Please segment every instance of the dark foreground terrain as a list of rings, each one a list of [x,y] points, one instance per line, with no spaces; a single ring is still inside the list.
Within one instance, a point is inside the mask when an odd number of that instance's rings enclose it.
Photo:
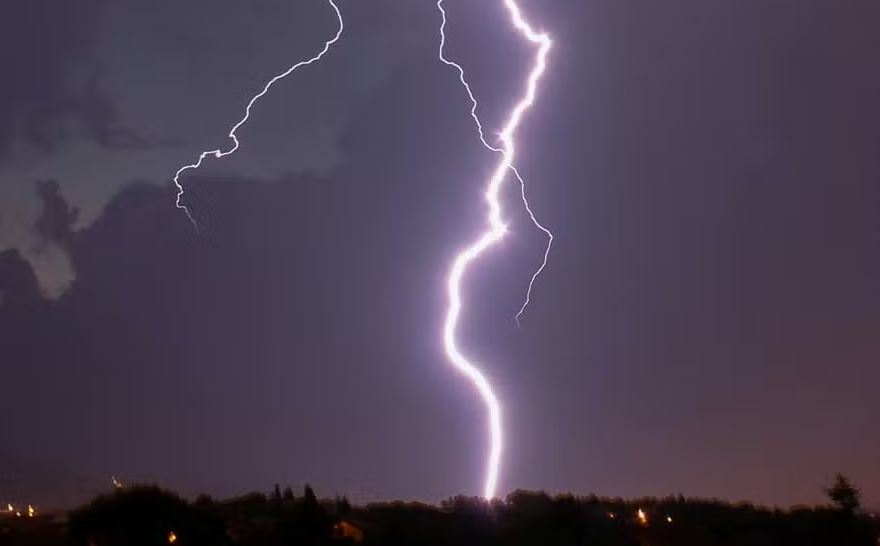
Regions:
[[[474,498],[456,497],[436,506],[401,502],[352,506],[343,498],[319,501],[308,486],[301,495],[277,488],[268,495],[258,493],[219,502],[204,496],[190,502],[157,487],[139,486],[117,490],[71,512],[17,516],[12,512],[0,516],[0,546],[38,545],[129,546],[152,545],[324,545],[347,544],[416,546],[466,546],[470,545],[713,546],[877,546],[880,542],[880,527],[872,516],[846,507],[773,510],[749,505],[679,498],[626,500],[563,495],[552,497],[540,492],[517,491],[502,501],[485,502]]]

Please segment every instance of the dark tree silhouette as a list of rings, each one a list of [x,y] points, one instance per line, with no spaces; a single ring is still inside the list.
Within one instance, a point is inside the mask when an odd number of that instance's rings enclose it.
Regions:
[[[190,545],[222,545],[227,543],[222,524],[213,518],[190,507],[188,503],[175,494],[153,486],[135,486],[118,490],[111,494],[102,496],[70,515],[69,530],[74,543],[84,545],[119,546],[148,546],[178,542]]]
[[[309,484],[305,484],[304,491],[303,505],[307,510],[311,510],[317,507],[318,503],[316,496],[312,488]]]
[[[846,513],[851,514],[860,508],[860,491],[843,475],[839,473],[834,476],[833,484],[825,490],[831,501],[842,511]]]
[[[343,497],[319,500],[310,486],[305,488],[303,496],[291,501],[272,502],[279,496],[277,490],[268,497],[259,492],[230,499],[189,503],[176,495],[153,487],[131,487],[106,495],[69,514],[67,523],[53,517],[19,518],[0,515],[0,546],[305,546],[630,546],[876,546],[880,525],[868,515],[857,513],[859,491],[842,475],[826,491],[838,507],[799,507],[789,510],[707,499],[690,499],[683,497],[625,499],[565,494],[551,495],[541,491],[516,491],[503,500],[486,501],[480,498],[457,496],[435,506],[414,502],[399,502],[351,505]]]
[[[283,489],[282,497],[284,501],[290,503],[294,502],[295,498],[295,497],[291,488],[291,487],[288,486]]]

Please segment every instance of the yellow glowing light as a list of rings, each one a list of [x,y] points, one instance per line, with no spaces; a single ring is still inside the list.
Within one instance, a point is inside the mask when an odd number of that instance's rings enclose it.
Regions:
[[[28,517],[32,517],[31,518],[35,517],[36,513],[36,511],[33,506],[29,505],[28,504],[27,514],[28,512]]]
[[[15,511],[13,505],[11,504],[7,504],[7,511],[11,513]]]
[[[178,536],[172,531],[168,533],[168,535],[167,539],[169,544],[173,544],[176,543]]]
[[[673,520],[672,520],[671,516],[667,516],[666,520],[667,520],[668,523],[672,523]]]
[[[637,512],[637,517],[641,525],[647,525],[648,521],[648,519],[646,513],[641,509],[640,508]]]
[[[16,517],[22,517],[22,516],[21,512],[17,512],[19,511],[15,512]]]

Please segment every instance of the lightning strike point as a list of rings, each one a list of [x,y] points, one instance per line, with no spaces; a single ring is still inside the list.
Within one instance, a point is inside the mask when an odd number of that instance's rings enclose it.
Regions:
[[[451,364],[473,384],[487,408],[490,445],[487,461],[483,496],[488,500],[495,498],[503,443],[501,406],[487,378],[476,364],[463,355],[458,348],[455,335],[462,307],[461,282],[470,264],[488,249],[503,238],[507,230],[503,221],[499,194],[507,172],[512,172],[520,183],[522,200],[532,222],[549,237],[542,265],[531,277],[525,300],[515,318],[518,323],[529,302],[534,283],[546,266],[553,240],[553,234],[537,220],[526,197],[524,181],[514,165],[516,149],[514,135],[525,113],[534,103],[538,84],[546,69],[546,61],[552,42],[547,34],[534,31],[524,17],[514,0],[503,0],[503,4],[509,14],[512,26],[530,42],[537,46],[536,59],[526,81],[525,94],[510,113],[499,135],[500,147],[492,146],[487,142],[482,124],[476,112],[477,102],[461,66],[445,57],[444,50],[446,39],[445,30],[447,22],[443,0],[437,0],[436,5],[441,15],[439,58],[441,62],[457,70],[460,82],[471,102],[470,115],[476,126],[480,141],[485,148],[500,155],[501,159],[487,183],[485,197],[487,204],[487,228],[474,241],[455,256],[447,279],[448,307],[443,329],[444,350]]]
[[[335,13],[338,23],[338,29],[334,36],[326,41],[322,50],[314,56],[306,60],[296,63],[283,72],[276,75],[265,84],[261,91],[252,97],[246,106],[244,115],[231,129],[227,135],[233,144],[228,150],[217,149],[202,152],[194,163],[182,166],[176,172],[173,178],[173,182],[177,189],[176,200],[175,204],[177,208],[182,209],[197,231],[198,225],[189,209],[182,201],[185,191],[180,181],[180,176],[187,171],[200,168],[204,160],[210,156],[218,159],[232,154],[239,148],[240,143],[236,133],[248,120],[255,104],[265,95],[276,82],[286,77],[301,67],[320,61],[340,38],[344,30],[344,24],[341,12],[335,0],[327,0]]]

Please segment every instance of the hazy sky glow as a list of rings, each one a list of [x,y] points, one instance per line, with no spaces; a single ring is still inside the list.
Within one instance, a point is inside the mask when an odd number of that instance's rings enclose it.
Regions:
[[[110,474],[220,495],[310,480],[321,494],[436,500],[456,493],[481,494],[486,413],[470,387],[448,369],[439,335],[445,303],[445,277],[451,257],[484,225],[483,186],[497,160],[476,141],[467,101],[454,72],[437,59],[439,17],[434,1],[340,0],[347,33],[325,60],[278,84],[254,110],[236,154],[187,176],[189,203],[203,228],[198,234],[175,206],[170,176],[202,150],[220,147],[248,98],[278,70],[316,53],[338,23],[325,2],[194,0],[173,4],[17,0],[0,23],[4,83],[0,90],[0,402],[10,414],[0,440],[0,494],[37,491],[44,499],[73,498],[109,484]],[[748,0],[709,5],[704,2],[521,0],[533,23],[554,33],[553,61],[538,103],[519,130],[518,165],[528,183],[533,209],[557,236],[553,255],[519,329],[513,319],[547,242],[523,210],[516,183],[505,188],[510,234],[469,275],[458,343],[487,369],[505,405],[505,462],[498,493],[520,487],[626,496],[677,493],[785,504],[820,501],[822,484],[837,470],[850,475],[872,504],[880,504],[880,440],[875,433],[880,379],[880,87],[877,4]],[[467,69],[488,135],[497,134],[535,52],[509,29],[500,1],[444,0],[449,19],[447,53]]]

